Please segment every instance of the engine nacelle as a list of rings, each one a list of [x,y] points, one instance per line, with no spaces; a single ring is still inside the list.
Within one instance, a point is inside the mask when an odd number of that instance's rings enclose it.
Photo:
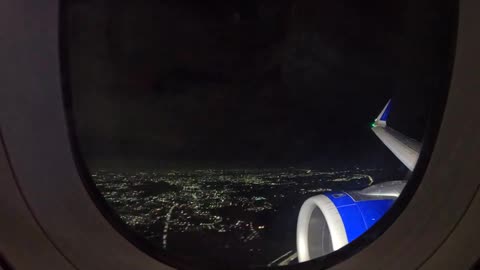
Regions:
[[[406,183],[405,181],[393,181],[374,185],[359,191],[339,192],[331,192],[314,196],[305,201],[300,210],[297,223],[297,250],[299,262],[304,262],[322,256],[339,249],[352,241],[358,237],[379,220],[389,209],[401,192]]]

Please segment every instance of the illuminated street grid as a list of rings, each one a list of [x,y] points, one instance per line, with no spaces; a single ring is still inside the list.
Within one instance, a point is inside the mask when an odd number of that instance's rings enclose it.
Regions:
[[[376,170],[366,170],[322,171],[290,168],[282,169],[220,170],[216,169],[196,170],[178,170],[158,171],[152,170],[125,172],[103,169],[95,171],[92,175],[99,189],[109,203],[126,223],[147,238],[161,240],[163,248],[168,248],[168,232],[199,232],[236,233],[239,242],[246,242],[261,238],[262,232],[268,224],[259,223],[254,215],[271,211],[276,212],[282,210],[277,206],[287,197],[309,198],[309,196],[334,189],[351,188],[368,186],[374,181],[370,175]]]

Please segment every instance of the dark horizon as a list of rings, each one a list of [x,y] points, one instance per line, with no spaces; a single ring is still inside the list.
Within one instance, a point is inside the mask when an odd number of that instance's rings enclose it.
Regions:
[[[394,179],[408,179],[410,172],[387,148],[383,157],[368,164],[353,163],[347,164],[345,160],[339,159],[337,164],[330,162],[326,163],[313,162],[301,164],[289,164],[285,163],[267,164],[261,164],[257,162],[242,163],[236,162],[229,163],[213,161],[201,164],[197,161],[191,162],[175,162],[157,161],[142,159],[119,159],[101,160],[93,158],[85,157],[86,167],[91,174],[105,170],[109,170],[121,172],[138,172],[142,171],[151,172],[189,171],[214,170],[223,170],[227,173],[238,171],[272,170],[303,171],[311,170],[315,171],[330,172],[348,171],[355,172],[369,170],[389,172]]]

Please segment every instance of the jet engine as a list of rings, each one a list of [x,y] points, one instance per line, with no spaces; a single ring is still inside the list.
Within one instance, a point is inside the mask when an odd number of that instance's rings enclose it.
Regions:
[[[389,209],[404,188],[406,181],[391,181],[370,186],[362,190],[357,191],[339,192],[331,192],[314,196],[306,200],[300,210],[297,223],[297,250],[299,262],[304,262],[322,256],[339,249],[352,241],[361,235],[381,218]]]

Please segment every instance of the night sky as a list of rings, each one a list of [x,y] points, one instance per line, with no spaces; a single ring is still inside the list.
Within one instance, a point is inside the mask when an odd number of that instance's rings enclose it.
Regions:
[[[384,166],[402,167],[370,130],[370,124],[391,97],[393,102],[390,126],[421,141],[432,97],[441,86],[450,69],[452,37],[451,12],[430,0],[415,1],[353,0],[326,1],[316,0],[217,0],[189,1],[185,0],[147,1],[73,0],[68,3],[67,29],[68,65],[75,123],[81,150],[87,159],[107,163],[136,162],[141,165],[216,166],[311,166],[315,167]]]

